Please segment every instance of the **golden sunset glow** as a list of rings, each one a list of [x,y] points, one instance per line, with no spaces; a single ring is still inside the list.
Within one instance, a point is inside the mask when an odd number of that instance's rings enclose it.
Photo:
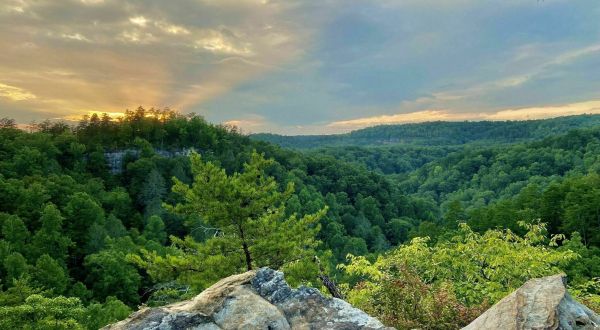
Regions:
[[[0,117],[14,118],[19,123],[63,119],[74,121],[86,114],[103,112],[117,114],[139,106],[160,108],[169,107],[183,113],[197,112],[211,122],[233,124],[251,132],[278,132],[288,134],[334,133],[379,124],[445,120],[498,120],[529,119],[595,112],[600,88],[598,77],[600,46],[598,25],[584,19],[574,20],[565,13],[563,0],[530,3],[504,2],[490,6],[474,0],[460,1],[451,5],[434,1],[387,1],[349,4],[343,1],[213,0],[184,1],[175,3],[104,0],[55,1],[51,0],[4,0],[0,5]],[[553,26],[569,26],[562,35],[551,28],[539,28],[539,17],[552,17]],[[478,15],[462,20],[456,12],[480,13],[496,19],[482,20]],[[583,15],[593,11],[586,0],[572,9]],[[514,11],[535,19],[521,21]],[[516,37],[506,39],[502,31]],[[507,28],[509,20],[519,20]]]

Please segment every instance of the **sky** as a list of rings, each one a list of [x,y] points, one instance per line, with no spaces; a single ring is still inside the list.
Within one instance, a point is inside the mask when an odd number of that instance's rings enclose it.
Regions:
[[[585,113],[600,113],[600,0],[382,0],[376,1],[332,0],[0,0],[0,117],[14,118],[20,123],[50,119],[75,120],[85,114],[104,112],[117,116],[125,110],[140,106],[175,109],[183,113],[196,112],[212,122],[239,126],[246,133],[269,132],[285,134],[322,134],[337,133],[374,125],[441,120],[506,120],[533,119]]]

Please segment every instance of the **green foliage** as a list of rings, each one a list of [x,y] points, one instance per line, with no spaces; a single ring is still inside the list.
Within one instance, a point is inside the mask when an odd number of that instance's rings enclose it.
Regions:
[[[560,269],[568,273],[573,292],[592,305],[597,299],[597,281],[600,252],[598,213],[600,181],[600,129],[567,130],[598,124],[599,116],[578,116],[541,121],[480,123],[433,123],[372,128],[341,136],[292,138],[298,146],[335,146],[302,152],[288,150],[243,136],[234,128],[211,125],[198,115],[183,116],[172,111],[137,108],[118,120],[96,115],[83,119],[77,127],[48,122],[35,125],[32,133],[18,130],[6,119],[0,123],[0,305],[25,311],[42,300],[26,303],[27,297],[42,297],[48,306],[59,305],[60,299],[77,298],[80,302],[71,306],[86,310],[70,318],[52,314],[20,314],[22,327],[54,326],[95,328],[121,318],[140,303],[158,305],[187,298],[226,275],[264,266],[283,269],[293,285],[305,284],[319,287],[317,265],[308,258],[318,254],[327,273],[339,283],[347,282],[354,290],[373,281],[355,273],[350,275],[335,267],[350,253],[365,261],[364,272],[378,264],[379,255],[389,264],[395,255],[398,267],[406,267],[406,274],[390,272],[376,298],[351,294],[355,302],[388,301],[383,304],[360,305],[394,324],[421,326],[437,319],[448,328],[466,323],[486,301],[490,303],[526,278]],[[519,223],[534,224],[547,222],[549,234],[564,239],[550,249],[539,231],[535,239]],[[413,306],[424,315],[419,319],[405,306]],[[459,222],[467,222],[472,230],[457,227]],[[556,261],[557,252],[563,256],[581,255]],[[410,238],[431,236],[428,242]],[[357,144],[351,147],[334,147],[348,143]],[[186,156],[196,149],[201,155]],[[389,247],[398,247],[387,255]]]
[[[80,301],[76,298],[57,297],[55,298],[46,298],[40,295],[35,294],[29,296],[22,304],[11,306],[4,306],[0,307],[0,328],[5,329],[54,329],[59,330],[86,329],[82,324],[85,314],[85,310]]]
[[[41,287],[52,291],[57,294],[63,294],[67,288],[69,279],[65,271],[59,263],[47,254],[45,254],[38,258],[34,268],[33,281]]]
[[[314,256],[318,242],[315,238],[320,226],[318,221],[325,214],[325,210],[299,218],[294,214],[287,217],[284,206],[294,190],[291,182],[284,191],[279,191],[277,183],[274,178],[267,175],[264,170],[273,162],[254,152],[249,162],[245,164],[243,172],[237,172],[232,175],[227,175],[225,170],[210,162],[204,162],[198,154],[191,154],[192,170],[194,180],[191,186],[176,179],[172,190],[183,198],[184,202],[170,208],[176,213],[193,217],[199,217],[203,220],[202,227],[213,235],[202,242],[196,242],[190,236],[183,240],[171,236],[174,248],[168,250],[166,257],[154,252],[145,252],[143,258],[132,256],[132,260],[145,268],[152,277],[163,281],[174,277],[182,283],[192,285],[195,289],[204,288],[222,277],[243,271],[266,266],[277,269],[293,261],[302,260]]]
[[[144,229],[143,236],[148,240],[153,240],[159,243],[163,244],[166,242],[167,236],[164,223],[159,216],[153,215],[147,221],[147,223]]]
[[[84,264],[88,272],[86,282],[93,291],[95,299],[102,301],[110,296],[114,296],[122,301],[133,305],[139,301],[138,290],[141,284],[141,277],[133,266],[126,261],[127,252],[114,247],[91,255],[86,257]]]
[[[62,228],[63,218],[60,212],[54,204],[49,204],[45,206],[40,219],[41,227],[34,235],[32,239],[32,245],[33,255],[36,257],[41,256],[45,254],[64,264],[68,256],[68,249],[73,244],[69,237],[65,236]]]
[[[9,244],[12,251],[18,252],[25,253],[27,243],[29,242],[30,234],[27,228],[22,220],[18,216],[14,215],[5,215],[0,215],[2,222],[2,235],[5,241]]]
[[[94,303],[89,305],[86,309],[86,316],[85,323],[88,329],[99,329],[106,325],[119,321],[127,317],[132,311],[130,308],[115,297],[108,296],[104,304]]]
[[[353,264],[347,268],[354,273],[357,267],[361,268],[357,274],[363,275],[370,274],[375,281],[363,281],[354,286],[349,296],[349,300],[356,306],[370,314],[376,316],[383,322],[398,329],[457,329],[468,324],[490,306],[485,302],[475,306],[468,306],[458,300],[450,282],[442,281],[435,283],[427,283],[412,269],[405,265],[401,265],[397,268],[387,269],[383,272],[378,269],[368,269],[374,266],[365,262],[367,260],[353,260]]]
[[[4,258],[3,266],[5,274],[5,278],[6,282],[9,282],[20,278],[28,273],[29,266],[26,259],[18,252],[14,252]]]
[[[560,250],[548,246],[543,225],[527,225],[527,232],[522,238],[509,230],[490,230],[483,234],[478,234],[463,224],[453,238],[430,245],[427,237],[413,239],[410,244],[401,246],[371,262],[363,257],[350,256],[350,264],[340,266],[357,283],[348,290],[348,300],[356,305],[372,310],[383,319],[390,320],[391,324],[404,328],[417,327],[438,328],[436,321],[439,317],[442,322],[439,328],[455,328],[468,324],[483,306],[494,303],[523,284],[527,279],[559,273],[580,257],[574,251],[564,249]],[[417,310],[410,309],[414,304]]]

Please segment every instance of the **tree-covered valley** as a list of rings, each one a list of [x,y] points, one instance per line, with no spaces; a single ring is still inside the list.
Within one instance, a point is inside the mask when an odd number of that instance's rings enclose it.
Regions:
[[[198,115],[181,115],[175,111],[138,108],[116,119],[103,114],[86,117],[73,127],[61,122],[43,122],[21,131],[10,118],[0,121],[0,329],[95,329],[126,317],[140,306],[158,306],[192,297],[223,277],[266,266],[284,271],[290,284],[314,286],[331,295],[320,279],[324,274],[333,279],[346,300],[395,328],[454,329],[466,325],[484,310],[530,278],[566,272],[572,294],[598,312],[600,305],[600,116],[585,115],[532,121],[431,123],[376,127],[337,136],[294,137],[242,135],[235,127],[210,124]]]

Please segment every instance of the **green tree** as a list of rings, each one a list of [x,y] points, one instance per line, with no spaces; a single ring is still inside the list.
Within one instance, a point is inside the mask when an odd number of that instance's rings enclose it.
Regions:
[[[143,236],[149,240],[153,240],[162,244],[166,243],[167,236],[164,223],[160,217],[156,215],[152,215],[147,221],[147,223],[144,229]]]
[[[49,255],[45,254],[38,259],[33,270],[33,281],[46,289],[51,290],[56,294],[61,294],[66,290],[69,279],[61,265]]]
[[[126,253],[115,249],[108,249],[86,257],[84,264],[88,271],[88,275],[86,280],[88,285],[92,290],[96,298],[102,301],[111,296],[115,296],[120,300],[129,304],[135,304],[139,301],[138,290],[141,284],[141,277],[135,268],[126,261]]]
[[[444,216],[444,224],[447,228],[451,228],[453,229],[457,228],[460,222],[465,222],[466,219],[462,205],[462,204],[459,200],[455,200],[449,203],[448,208]]]
[[[170,249],[166,257],[154,252],[145,252],[142,258],[132,256],[135,262],[146,269],[154,279],[166,281],[173,277],[178,278],[180,282],[191,284],[198,289],[204,288],[220,278],[238,272],[266,266],[278,269],[290,262],[305,259],[315,255],[315,249],[318,243],[315,237],[320,227],[318,222],[326,210],[299,218],[295,215],[285,217],[285,203],[293,193],[293,187],[290,183],[284,191],[279,191],[275,179],[265,174],[265,170],[272,162],[254,151],[249,162],[244,165],[244,171],[229,175],[221,168],[210,162],[203,162],[198,154],[191,154],[192,171],[195,181],[189,186],[176,179],[173,191],[177,193],[185,200],[171,209],[177,213],[203,219],[203,230],[210,234],[209,238],[202,242],[195,242],[190,236],[183,240],[171,237],[176,247]]]
[[[0,219],[2,222],[2,234],[5,240],[10,244],[11,250],[16,252],[25,253],[27,249],[26,248],[30,238],[30,234],[27,228],[22,220],[18,216],[14,215],[0,214]]]
[[[86,193],[82,192],[76,192],[71,198],[65,208],[64,212],[66,219],[66,228],[72,240],[76,242],[79,249],[83,248],[88,240],[89,236],[89,229],[93,224],[102,225],[104,224],[104,211],[92,197]]]
[[[48,204],[44,209],[40,219],[41,227],[34,235],[32,239],[32,249],[34,257],[38,257],[44,254],[47,254],[54,259],[64,264],[65,261],[68,255],[68,248],[73,245],[73,244],[69,237],[65,236],[62,228],[63,218],[60,212],[54,204]]]
[[[99,329],[109,324],[114,323],[126,318],[132,311],[129,307],[115,297],[109,296],[103,304],[97,303],[90,304],[86,309],[86,317],[85,324],[88,329]]]
[[[3,264],[6,276],[5,277],[5,283],[11,283],[13,280],[18,279],[27,274],[28,274],[29,266],[26,259],[18,252],[14,252],[6,257],[3,262]]]
[[[172,209],[179,214],[200,216],[210,226],[214,228],[217,239],[241,251],[247,270],[251,270],[256,266],[270,266],[278,268],[287,262],[307,255],[317,244],[314,238],[320,227],[317,222],[324,215],[324,211],[299,219],[295,215],[284,219],[285,203],[290,197],[293,191],[293,185],[289,184],[283,192],[279,191],[277,183],[274,178],[267,175],[264,170],[273,163],[254,151],[249,163],[244,164],[244,171],[235,173],[229,177],[223,169],[210,162],[203,162],[199,154],[192,154],[191,158],[194,181],[191,187],[176,179],[172,190],[184,198],[185,202],[177,205]]]
[[[141,191],[139,195],[139,202],[145,207],[146,215],[156,215],[161,213],[162,209],[161,204],[162,204],[162,200],[166,193],[166,189],[164,180],[162,175],[154,168],[148,175],[142,186]]]

